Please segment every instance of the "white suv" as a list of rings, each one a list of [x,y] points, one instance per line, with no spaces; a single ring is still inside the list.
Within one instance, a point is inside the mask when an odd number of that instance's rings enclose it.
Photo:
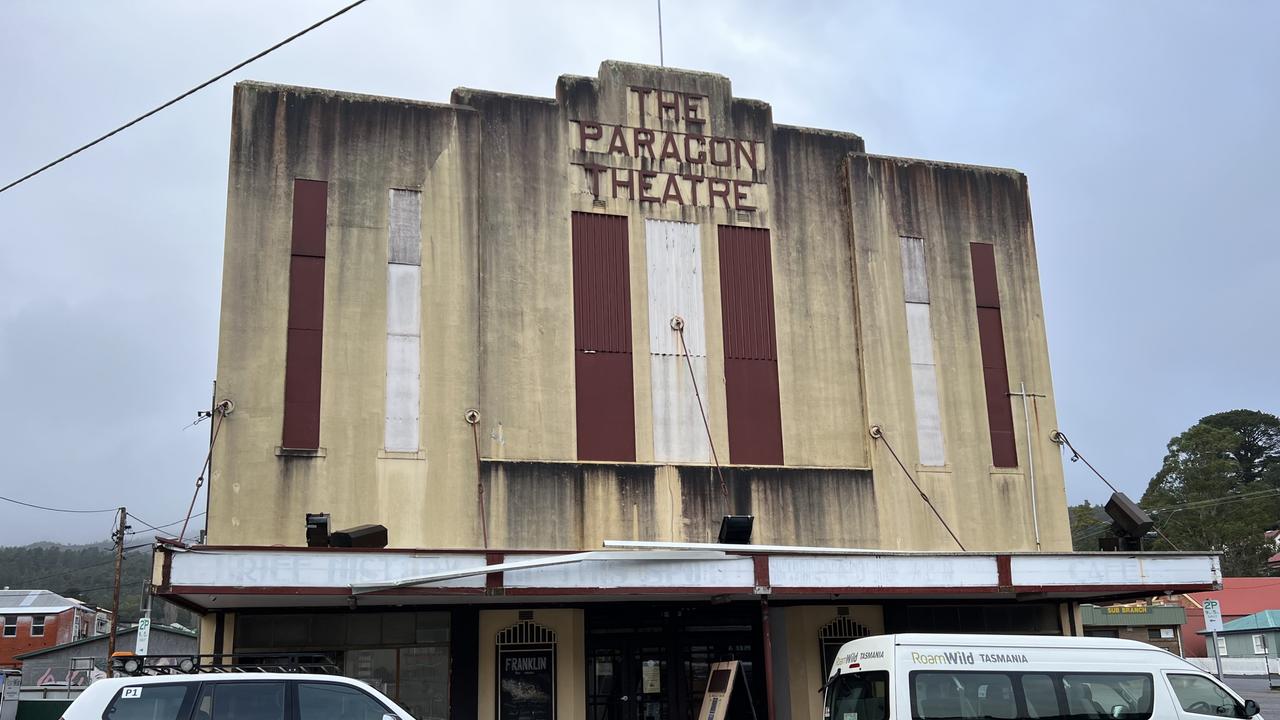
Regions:
[[[290,673],[246,673],[161,675],[104,679],[93,683],[63,713],[63,720],[414,720],[411,715],[378,691],[359,681],[339,676]]]

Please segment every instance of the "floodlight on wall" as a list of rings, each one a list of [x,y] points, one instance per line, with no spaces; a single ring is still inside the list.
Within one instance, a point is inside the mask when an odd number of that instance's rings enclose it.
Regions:
[[[725,515],[722,520],[718,538],[718,542],[722,544],[750,544],[753,526],[754,516],[750,515]]]
[[[330,538],[330,515],[326,513],[306,513],[306,539],[308,547],[328,547]]]

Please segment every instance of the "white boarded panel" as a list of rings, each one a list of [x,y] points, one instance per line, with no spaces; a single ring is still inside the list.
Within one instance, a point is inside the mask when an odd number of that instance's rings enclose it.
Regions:
[[[388,225],[388,262],[402,264],[421,265],[421,193],[417,191],[390,189]]]
[[[927,466],[945,466],[945,452],[941,421],[935,366],[931,364],[912,364],[912,377],[920,463]]]
[[[684,339],[690,356],[706,356],[705,323],[699,229],[696,224],[649,219],[645,223],[647,259],[650,353],[676,356],[682,352],[677,334],[670,325],[673,315],[684,318]]]
[[[907,237],[900,237],[905,301],[909,303],[929,303],[929,298],[924,243],[923,238]]]
[[[419,336],[420,332],[420,308],[421,268],[415,265],[388,264],[387,329],[388,334]]]
[[[930,308],[929,304],[911,303],[906,303],[906,309],[910,358],[911,363],[934,364],[934,357],[932,343]]]
[[[387,339],[387,366],[385,450],[395,452],[417,452],[419,448],[420,340],[418,336],[388,334]]]
[[[709,417],[711,410],[707,405],[707,361],[705,357],[688,357],[673,355],[650,355],[653,416],[654,458],[660,462],[711,462],[710,446],[688,366],[691,361],[699,392]]]

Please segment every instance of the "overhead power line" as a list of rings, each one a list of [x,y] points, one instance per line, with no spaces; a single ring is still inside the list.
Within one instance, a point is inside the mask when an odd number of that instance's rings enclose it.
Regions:
[[[3,496],[0,496],[0,500],[18,505],[36,509],[55,512],[83,514],[102,513],[114,513],[119,511],[119,507],[103,509],[77,509],[59,508],[30,503]]]
[[[2,193],[100,143],[220,80],[234,72],[284,46],[362,4],[368,0],[357,0],[334,13],[209,79],[172,99],[99,137],[54,160],[22,177],[9,183],[0,189]]]
[[[129,517],[149,529],[161,533],[164,529],[187,522],[188,518],[178,520],[168,523],[160,525],[153,525],[140,518],[133,513],[129,513]],[[190,516],[192,518],[201,517],[207,513],[201,512]]]

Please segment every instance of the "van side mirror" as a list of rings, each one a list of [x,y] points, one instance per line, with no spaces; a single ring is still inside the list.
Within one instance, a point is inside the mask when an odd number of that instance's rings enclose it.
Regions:
[[[1115,705],[1111,708],[1110,717],[1117,720],[1125,716],[1127,708],[1123,705]]]
[[[1243,717],[1248,718],[1252,718],[1260,713],[1260,709],[1256,701],[1247,698],[1244,702],[1243,709],[1244,713]]]

